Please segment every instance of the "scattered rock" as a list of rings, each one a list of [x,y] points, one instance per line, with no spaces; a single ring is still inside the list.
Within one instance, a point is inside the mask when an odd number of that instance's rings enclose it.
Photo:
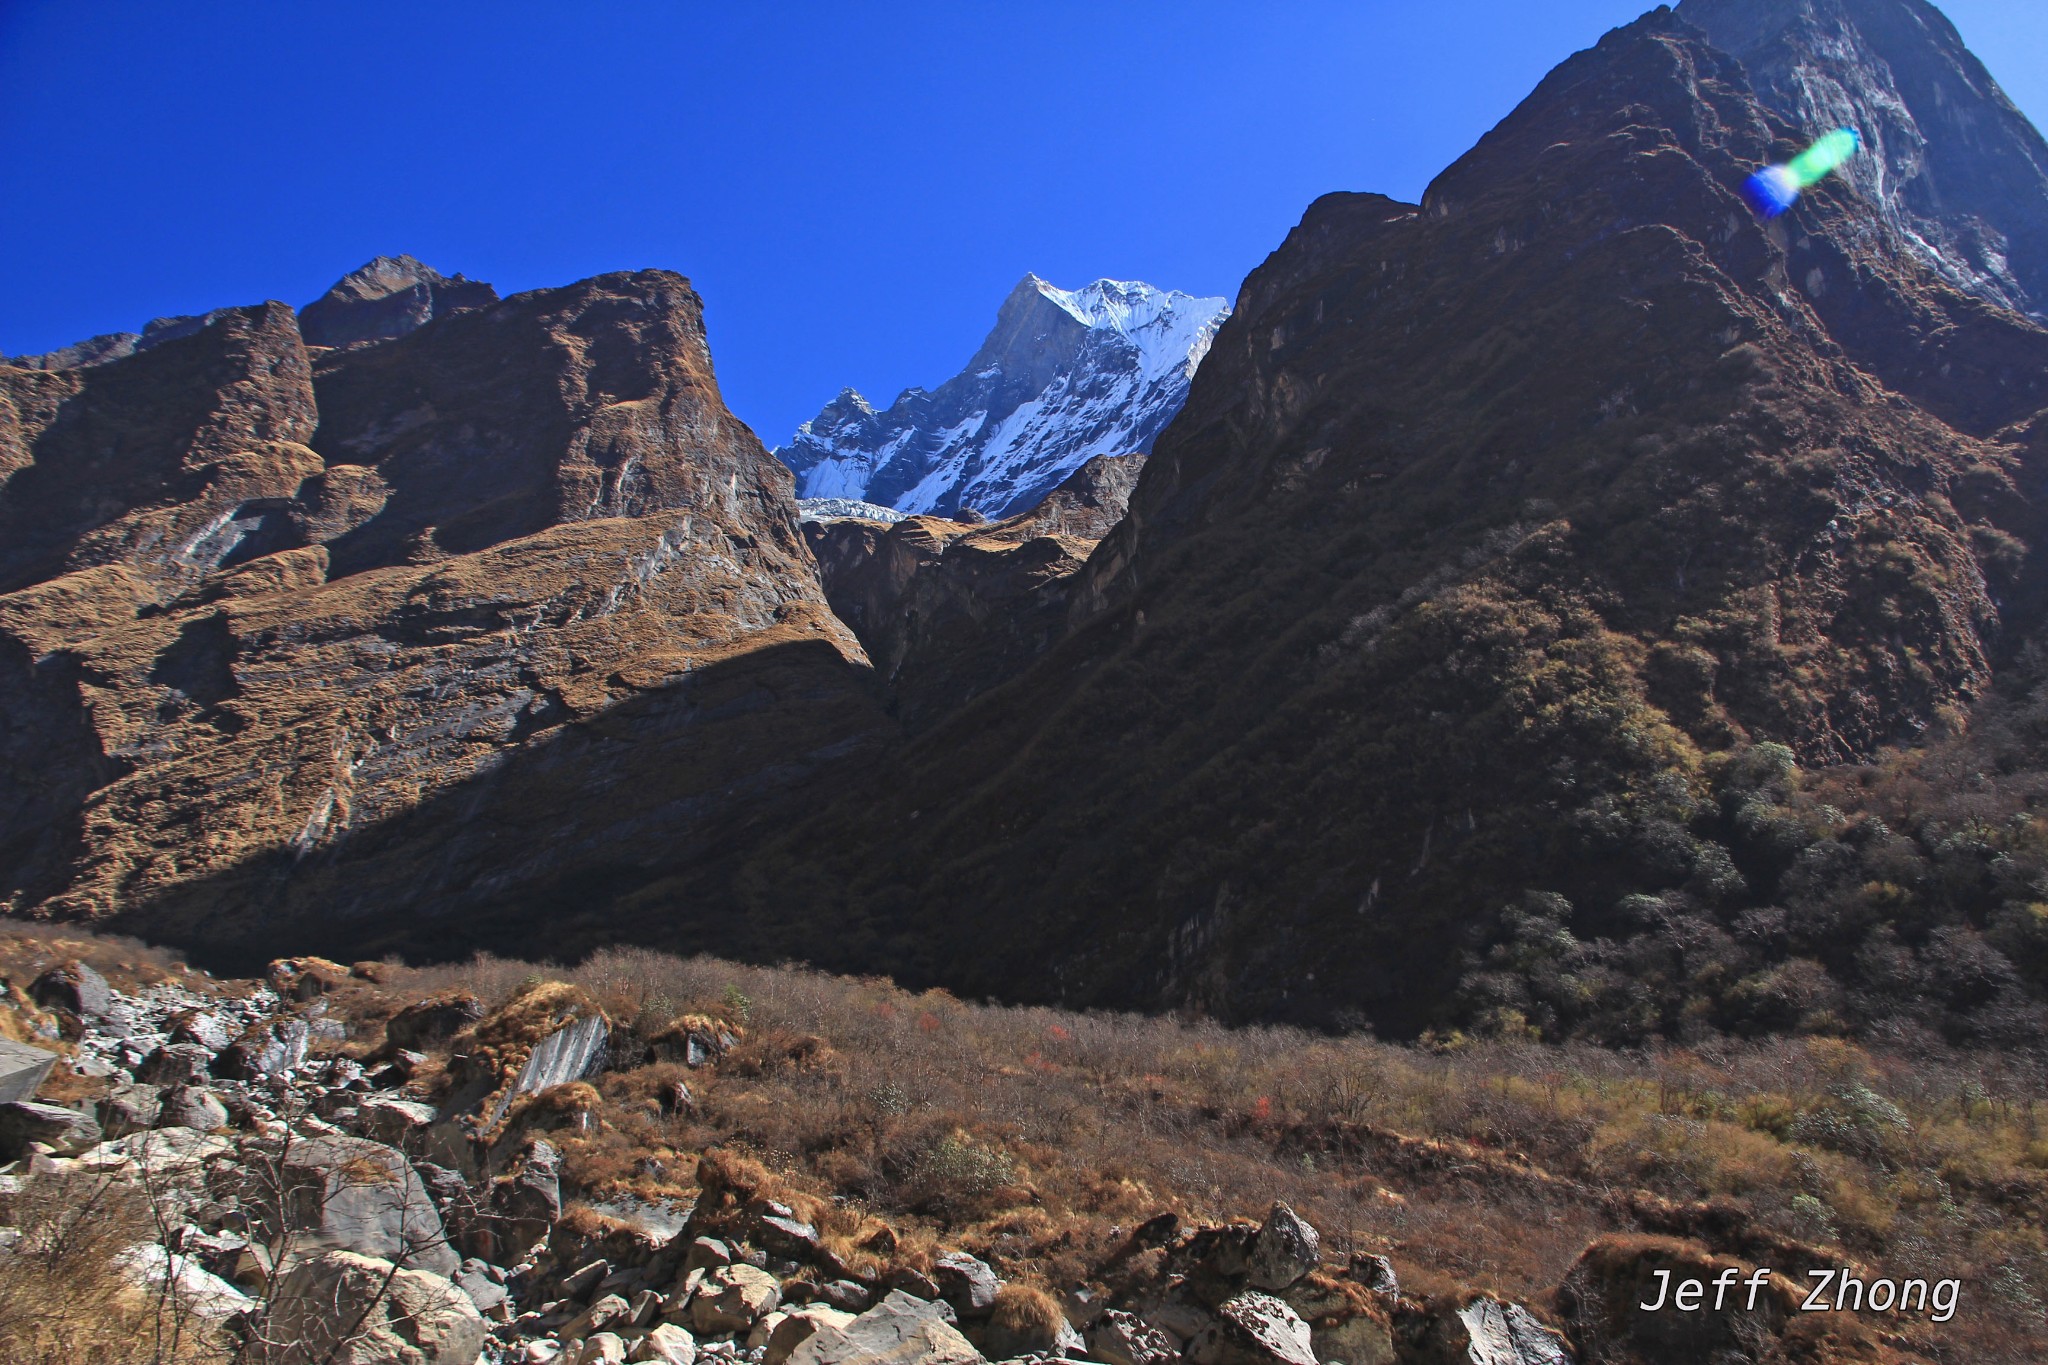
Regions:
[[[286,1274],[271,1305],[264,1336],[271,1344],[258,1353],[263,1365],[475,1365],[486,1336],[486,1324],[469,1297],[441,1276],[342,1250],[331,1250],[302,1259]],[[360,1322],[352,1336],[348,1328]]]
[[[830,1281],[818,1287],[816,1291],[816,1299],[828,1306],[857,1315],[874,1305],[874,1293],[865,1286],[855,1281],[842,1279]]]
[[[508,1318],[509,1295],[504,1283],[504,1273],[475,1257],[464,1260],[451,1281],[469,1296],[482,1315],[502,1321]]]
[[[1278,1293],[1296,1283],[1320,1264],[1320,1238],[1315,1228],[1297,1215],[1285,1203],[1276,1201],[1251,1246],[1247,1269],[1249,1281],[1256,1288]]]
[[[626,1360],[627,1350],[623,1338],[612,1332],[600,1332],[587,1339],[575,1358],[576,1365],[619,1365]]]
[[[1385,1256],[1357,1252],[1351,1258],[1347,1273],[1352,1280],[1372,1292],[1391,1297],[1399,1294],[1399,1281],[1392,1262]]]

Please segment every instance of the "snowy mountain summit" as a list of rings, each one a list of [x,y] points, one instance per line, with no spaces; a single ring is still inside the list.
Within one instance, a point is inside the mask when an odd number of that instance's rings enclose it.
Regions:
[[[954,514],[967,507],[994,519],[1029,509],[1091,457],[1144,452],[1185,401],[1190,379],[1229,310],[1224,298],[1198,298],[1136,282],[1102,280],[1069,292],[1028,274],[1004,301],[993,329],[964,371],[934,390],[910,388],[879,413],[856,390],[845,389],[775,454],[797,474],[800,497],[856,499],[914,513]]]

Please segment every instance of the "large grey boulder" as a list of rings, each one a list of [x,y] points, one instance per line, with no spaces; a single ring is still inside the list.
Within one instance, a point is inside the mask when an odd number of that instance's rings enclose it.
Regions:
[[[49,1074],[58,1059],[57,1054],[43,1049],[0,1038],[0,1103],[31,1099]]]
[[[345,1251],[330,1250],[298,1262],[284,1277],[273,1298],[254,1355],[264,1365],[475,1365],[486,1337],[486,1323],[466,1294],[440,1276]]]
[[[968,1253],[956,1251],[943,1254],[934,1261],[932,1275],[941,1295],[956,1311],[962,1320],[971,1321],[987,1317],[992,1310],[1001,1283],[990,1266]]]
[[[785,1365],[976,1365],[983,1359],[970,1342],[945,1320],[941,1306],[894,1290],[882,1302],[845,1325],[823,1327],[795,1347]]]
[[[1186,1355],[1196,1365],[1318,1365],[1309,1326],[1283,1301],[1262,1293],[1245,1293],[1228,1300],[1218,1309],[1216,1319],[1188,1344]]]
[[[59,1106],[26,1100],[19,1100],[0,1105],[0,1160],[11,1161],[23,1156],[31,1143],[45,1143],[61,1155],[74,1155],[98,1144],[103,1136],[99,1124],[91,1115]]]
[[[139,1243],[115,1258],[116,1268],[130,1283],[152,1297],[162,1296],[168,1317],[174,1318],[188,1314],[214,1322],[242,1315],[257,1307],[257,1302],[230,1283],[207,1271],[194,1257],[173,1253],[154,1243]]]
[[[1276,1293],[1287,1289],[1316,1268],[1320,1262],[1320,1238],[1315,1228],[1300,1217],[1285,1203],[1276,1201],[1251,1246],[1247,1269],[1248,1279],[1254,1288]]]
[[[295,1248],[342,1250],[449,1277],[462,1261],[446,1237],[441,1220],[421,1179],[402,1154],[387,1146],[364,1139],[338,1136],[313,1139],[296,1138],[282,1145],[267,1159],[275,1165],[277,1192],[262,1187],[273,1182],[260,1177],[240,1193],[253,1218],[270,1234],[291,1231]]]
[[[74,960],[52,967],[39,976],[30,986],[30,996],[39,1004],[49,1008],[61,1008],[81,1018],[96,1018],[106,1014],[113,998],[110,986],[102,975],[85,963]]]

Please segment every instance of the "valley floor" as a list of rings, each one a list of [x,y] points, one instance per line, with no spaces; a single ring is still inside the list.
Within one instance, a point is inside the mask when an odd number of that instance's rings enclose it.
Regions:
[[[231,1046],[214,1060],[225,1133],[241,1145],[366,1133],[391,1140],[430,1173],[468,1167],[471,1205],[492,1207],[545,1145],[558,1166],[559,1216],[537,1250],[469,1230],[430,1180],[450,1241],[472,1257],[492,1251],[509,1290],[486,1351],[519,1352],[592,1326],[573,1272],[603,1249],[639,1239],[643,1275],[708,1231],[773,1245],[745,1220],[776,1204],[815,1227],[813,1263],[777,1245],[785,1306],[918,1284],[951,1252],[977,1256],[1010,1285],[1010,1307],[1058,1302],[1096,1360],[1117,1360],[1116,1323],[1189,1328],[1172,1301],[1243,1267],[1221,1252],[1280,1202],[1320,1232],[1320,1270],[1280,1294],[1319,1335],[1364,1323],[1399,1361],[1450,1360],[1444,1324],[1484,1296],[1523,1306],[1564,1333],[1581,1361],[1716,1358],[1708,1319],[1679,1353],[1655,1353],[1595,1290],[1654,1291],[1653,1267],[1768,1266],[1804,1289],[1811,1269],[1849,1267],[1862,1277],[1961,1281],[1952,1321],[1922,1313],[1790,1314],[1749,1359],[2023,1361],[2046,1359],[2048,1152],[2043,1074],[2011,1059],[1903,1037],[1882,1047],[1822,1036],[1632,1052],[1443,1040],[1424,1047],[1187,1021],[983,1005],[867,980],[614,949],[569,968],[485,958],[451,968],[293,960],[264,982],[222,982],[131,942],[11,928],[0,934],[1,1033],[67,1054],[37,1098],[101,1116],[164,1066],[154,1033],[123,1046],[115,1026],[49,1003],[77,960],[111,981],[117,1021],[127,1000],[169,999],[267,1037],[299,1018],[311,1053],[273,1076]],[[137,1361],[170,1358],[137,1340],[60,1347],[67,1320],[107,1325],[103,1284],[30,1275],[29,1239],[0,1259],[0,1336],[32,1319],[53,1350],[11,1359]],[[0,1223],[28,1224],[37,1183],[112,1169],[78,1138],[23,1150],[0,1200]],[[601,1017],[608,1059],[527,1094],[516,1080],[547,1032]],[[189,1231],[137,1222],[133,1239],[209,1246],[206,1207]],[[991,1359],[1025,1352],[973,1315],[960,1324]],[[1367,1293],[1384,1256],[1400,1290]]]

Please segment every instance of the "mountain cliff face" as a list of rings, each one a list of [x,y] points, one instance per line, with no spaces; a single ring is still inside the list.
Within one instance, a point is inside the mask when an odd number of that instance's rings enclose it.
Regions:
[[[930,723],[1014,676],[1064,634],[1075,577],[1093,549],[1122,517],[1146,456],[1093,457],[1032,509],[995,523],[976,524],[929,516],[879,520],[858,513],[804,522],[834,612],[856,632],[884,683],[895,715],[913,729]]]
[[[797,473],[802,497],[866,500],[906,512],[951,516],[967,508],[997,519],[1025,512],[1092,457],[1144,453],[1185,400],[1188,383],[1228,310],[1223,299],[1197,299],[1139,284],[1105,280],[1068,292],[1028,275],[1003,304],[994,328],[963,372],[934,391],[909,389],[882,413],[847,389],[775,454]]]
[[[1811,136],[1758,97],[1741,63],[1662,9],[1567,61],[1414,206],[1363,193],[1322,199],[1245,288],[1118,524],[1071,587],[1072,633],[1021,678],[980,698],[892,757],[876,776],[746,862],[735,883],[749,915],[695,929],[762,953],[772,909],[793,906],[827,961],[878,961],[972,992],[1328,1019],[1352,1011],[1387,1028],[1417,1029],[1493,979],[1473,966],[1579,952],[1580,973],[1552,1004],[1498,996],[1504,1016],[1608,999],[1615,1032],[1758,1017],[1747,1010],[1821,1011],[1777,976],[1787,956],[1903,963],[1886,980],[1931,980],[1947,969],[1915,954],[1964,949],[1845,887],[1864,920],[1788,932],[1778,897],[1817,896],[1834,873],[1785,871],[1801,845],[1763,791],[1787,763],[1839,765],[1954,724],[2034,623],[2040,446],[2026,425],[2048,402],[2048,331],[1959,287],[1848,182],[1823,186],[1779,223],[1759,224],[1737,194],[1751,169],[1790,157]],[[1880,827],[1857,826],[1865,843],[1827,845],[1852,869]],[[649,918],[679,913],[675,890],[639,903]],[[1929,177],[1948,175],[1943,146],[1929,140]]]
[[[645,856],[647,839],[686,847],[707,794],[802,771],[819,750],[856,748],[874,726],[859,645],[830,612],[797,527],[790,477],[719,399],[695,294],[679,275],[644,270],[420,320],[395,339],[309,354],[291,309],[276,303],[215,313],[187,333],[88,369],[0,369],[0,782],[0,893],[14,911],[107,917],[149,932],[242,949],[272,937],[363,938],[394,917],[419,942],[429,904],[451,914],[488,896],[506,900]],[[817,732],[797,711],[830,718]],[[329,325],[353,327],[339,303]]]
[[[1935,6],[1922,0],[1683,0],[1676,13],[1744,63],[1760,101],[1797,128],[1816,133],[1844,125],[1861,131],[1868,151],[1843,172],[1886,229],[1890,245],[1913,255],[1947,283],[1967,293],[2040,317],[2048,310],[2048,143],[2014,106]]]

